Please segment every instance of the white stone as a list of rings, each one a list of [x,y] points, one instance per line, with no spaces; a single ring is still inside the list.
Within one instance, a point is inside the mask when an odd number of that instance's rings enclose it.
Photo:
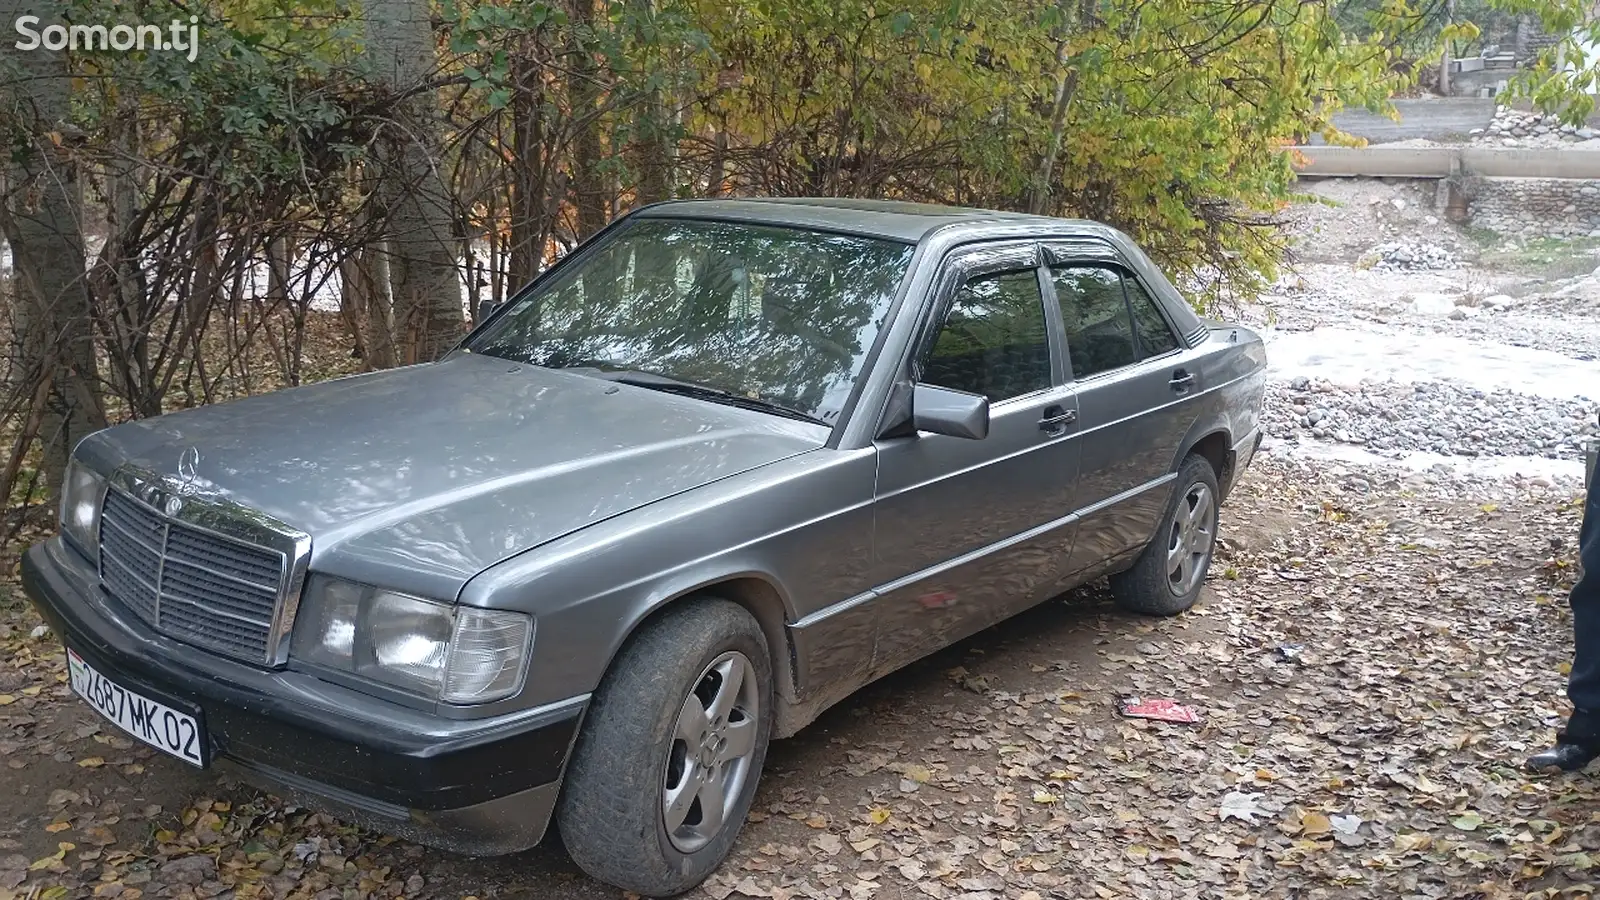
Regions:
[[[1447,316],[1456,308],[1455,299],[1449,295],[1434,293],[1419,293],[1412,295],[1410,307],[1413,312],[1423,315],[1440,316]]]
[[[1461,306],[1462,307],[1456,307],[1449,312],[1449,319],[1458,321],[1474,318],[1480,315],[1480,311],[1474,308]]]
[[[1391,202],[1395,209],[1402,210],[1406,208],[1406,203],[1404,199],[1396,197]]]
[[[1496,294],[1484,298],[1483,303],[1484,305],[1494,309],[1503,309],[1515,304],[1515,298],[1504,294]]]

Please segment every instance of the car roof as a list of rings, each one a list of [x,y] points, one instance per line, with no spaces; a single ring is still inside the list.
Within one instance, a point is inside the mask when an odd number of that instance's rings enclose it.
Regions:
[[[820,197],[805,198],[720,199],[671,201],[648,206],[635,214],[642,217],[714,219],[817,229],[916,243],[938,229],[970,230],[975,236],[991,225],[1031,225],[1058,234],[1103,234],[1106,226],[1085,220],[1065,219],[1011,212],[899,201]]]
[[[802,228],[874,237],[918,244],[935,232],[955,243],[1001,235],[1018,238],[1019,227],[1029,237],[1093,245],[1089,252],[1097,255],[1104,247],[1114,250],[1119,260],[1131,266],[1166,310],[1176,328],[1191,344],[1202,339],[1205,326],[1177,288],[1129,236],[1105,224],[1088,220],[1057,218],[1019,213],[897,201],[838,198],[766,198],[669,201],[641,208],[631,215],[642,217],[720,220]]]

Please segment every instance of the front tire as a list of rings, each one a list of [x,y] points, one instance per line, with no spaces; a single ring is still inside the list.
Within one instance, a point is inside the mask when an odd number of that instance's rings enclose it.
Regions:
[[[644,625],[618,656],[593,697],[569,764],[557,814],[560,837],[574,861],[594,878],[649,897],[671,897],[690,891],[725,860],[752,804],[768,745],[773,715],[773,681],[767,643],[758,622],[743,608],[724,600],[703,597],[672,609]]]
[[[1219,516],[1220,493],[1216,474],[1209,461],[1197,455],[1189,455],[1179,470],[1175,492],[1157,533],[1130,569],[1110,577],[1110,587],[1119,604],[1130,611],[1145,615],[1172,616],[1190,609],[1199,597],[1214,552]]]

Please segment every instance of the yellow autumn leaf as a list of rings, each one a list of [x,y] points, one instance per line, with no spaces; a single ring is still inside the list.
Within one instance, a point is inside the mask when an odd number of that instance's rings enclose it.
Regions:
[[[1426,850],[1431,846],[1433,840],[1431,835],[1425,832],[1415,832],[1395,835],[1394,848],[1398,853],[1418,852]]]
[[[874,824],[882,824],[890,818],[891,814],[889,809],[882,807],[875,807],[868,812],[867,818]]]
[[[101,757],[96,756],[87,758],[79,761],[77,765],[83,768],[97,768],[105,765],[105,760]]]
[[[1328,817],[1324,814],[1312,812],[1302,816],[1300,824],[1305,834],[1323,834],[1331,831],[1332,826]]]
[[[11,694],[0,694],[0,706],[10,705],[16,701],[17,697]]]
[[[1053,793],[1043,790],[1039,790],[1034,793],[1032,798],[1034,803],[1041,804],[1052,804],[1058,802],[1059,797]]]
[[[804,824],[815,829],[824,829],[828,827],[828,821],[822,814],[814,813],[804,820]]]
[[[69,822],[55,822],[46,826],[45,830],[50,833],[58,833],[72,828]]]
[[[904,774],[908,778],[919,783],[926,783],[932,778],[932,771],[921,765],[914,764],[906,767]]]

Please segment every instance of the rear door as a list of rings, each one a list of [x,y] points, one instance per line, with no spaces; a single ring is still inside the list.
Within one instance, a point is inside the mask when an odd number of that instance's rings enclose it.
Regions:
[[[1049,282],[1062,315],[1070,366],[1079,399],[1082,457],[1077,496],[1081,518],[1075,543],[1062,575],[1072,581],[1139,550],[1150,540],[1170,498],[1174,455],[1197,415],[1193,401],[1203,389],[1198,353],[1187,349],[1139,278],[1112,254],[1054,255]]]
[[[979,248],[951,259],[935,293],[934,316],[905,376],[910,380],[987,395],[991,404],[991,430],[983,441],[920,433],[881,438],[875,510],[875,579],[880,615],[875,671],[893,669],[1044,599],[1071,547],[1079,450],[1075,437],[1076,398],[1067,378],[1059,321],[1050,303],[1036,246],[1029,244]]]

